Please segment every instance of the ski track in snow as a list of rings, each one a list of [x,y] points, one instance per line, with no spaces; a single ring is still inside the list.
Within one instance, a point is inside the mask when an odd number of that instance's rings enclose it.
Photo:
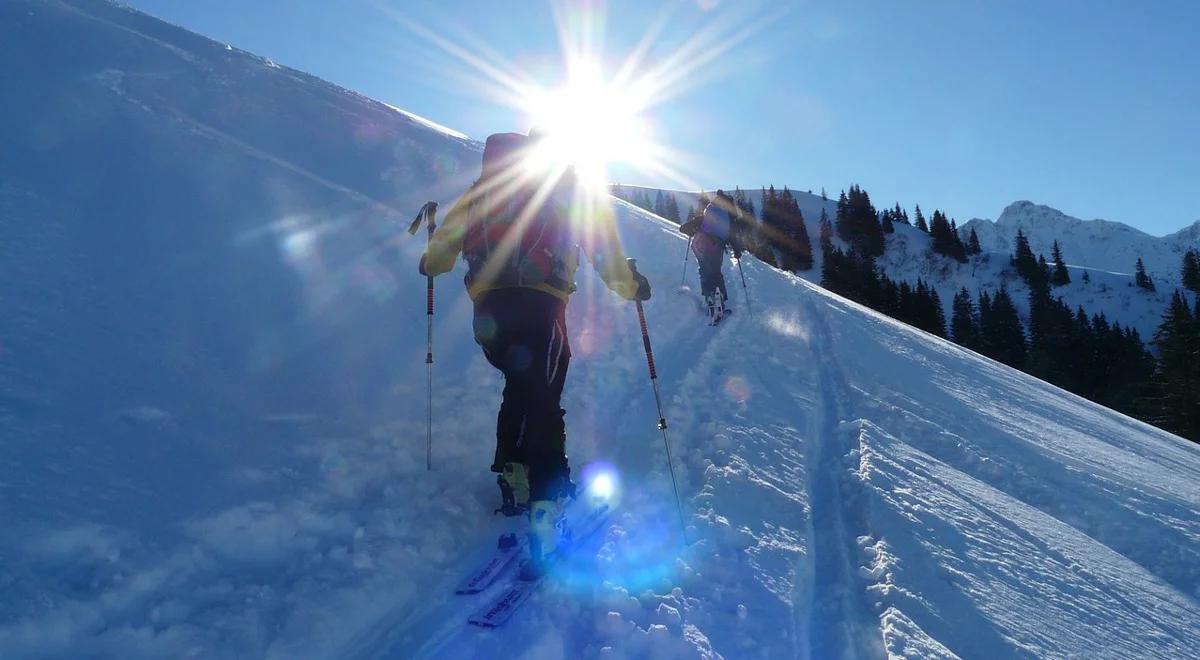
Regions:
[[[842,444],[841,424],[842,400],[850,392],[834,359],[828,326],[823,323],[815,302],[808,305],[815,326],[811,360],[818,373],[819,392],[814,421],[815,448],[811,460],[815,467],[812,492],[814,539],[814,573],[819,577],[814,589],[814,604],[809,630],[813,641],[810,658],[882,657],[877,623],[872,623],[870,611],[866,607],[857,569],[858,548],[857,540],[864,527],[855,505],[858,499],[846,460],[856,452]]]

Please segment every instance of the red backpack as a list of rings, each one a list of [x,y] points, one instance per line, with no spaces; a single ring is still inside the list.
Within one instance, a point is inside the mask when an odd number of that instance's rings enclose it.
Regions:
[[[552,192],[535,207],[530,205],[547,182],[522,170],[522,160],[532,143],[527,136],[515,132],[490,135],[485,142],[481,177],[472,188],[468,228],[464,236],[463,253],[469,267],[467,282],[469,287],[480,283],[478,278],[487,277],[487,286],[527,286],[546,284],[570,292],[565,256],[572,246],[564,208],[559,208],[559,195]]]

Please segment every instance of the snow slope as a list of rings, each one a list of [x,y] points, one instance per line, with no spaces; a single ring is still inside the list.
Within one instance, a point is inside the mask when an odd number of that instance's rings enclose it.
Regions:
[[[434,471],[424,466],[424,281],[414,271],[422,240],[401,235],[403,222],[427,196],[448,203],[477,172],[477,146],[333,86],[102,2],[0,4],[0,72],[21,83],[0,129],[0,513],[0,657],[31,657],[894,657],[1187,656],[1200,646],[1200,454],[1193,445],[825,293],[811,283],[746,262],[751,302],[716,329],[701,324],[694,292],[676,290],[684,242],[674,227],[616,202],[622,238],[656,288],[647,309],[689,528],[679,531],[634,311],[584,266],[568,320],[574,356],[565,402],[573,466],[610,464],[621,480],[614,521],[506,628],[490,633],[461,624],[480,600],[455,597],[449,589],[507,523],[488,514],[497,498],[488,466],[500,381],[470,339],[470,306],[455,276],[438,279]]]

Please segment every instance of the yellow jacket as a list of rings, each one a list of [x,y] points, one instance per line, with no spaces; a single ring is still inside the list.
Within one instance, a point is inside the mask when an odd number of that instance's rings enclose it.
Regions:
[[[595,204],[581,203],[562,185],[563,190],[544,203],[559,205],[560,211],[575,230],[576,251],[565,259],[565,281],[568,288],[563,288],[548,282],[521,286],[543,291],[566,301],[574,289],[573,283],[578,264],[578,248],[582,248],[591,263],[611,290],[629,301],[635,298],[638,286],[625,259],[610,206],[603,202]],[[424,273],[433,277],[451,271],[463,247],[464,239],[473,223],[481,220],[472,216],[472,201],[476,195],[474,186],[455,202],[433,235],[422,261]],[[469,272],[466,279],[469,295],[473,301],[486,291],[513,286],[492,281],[478,272]]]

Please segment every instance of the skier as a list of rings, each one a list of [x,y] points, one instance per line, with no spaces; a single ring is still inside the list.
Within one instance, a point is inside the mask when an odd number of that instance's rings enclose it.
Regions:
[[[651,287],[645,277],[633,271],[627,263],[611,215],[603,212],[585,216],[572,172],[534,171],[530,157],[540,139],[511,132],[489,136],[485,143],[481,176],[455,204],[433,236],[418,269],[424,275],[439,275],[452,269],[460,251],[469,267],[464,281],[474,305],[473,333],[487,360],[506,377],[497,423],[497,445],[491,469],[498,474],[503,504],[499,511],[511,516],[528,511],[530,555],[522,574],[536,577],[545,560],[559,545],[564,501],[575,494],[565,450],[565,411],[560,406],[571,352],[565,327],[565,315],[581,248],[610,289],[627,300],[649,300]]]
[[[707,204],[703,211],[681,226],[679,230],[692,237],[691,248],[697,262],[702,292],[710,321],[714,326],[725,315],[728,295],[722,271],[724,254],[727,247],[731,248],[735,257],[740,260],[743,249],[742,243],[740,214],[731,197],[722,190],[717,190],[715,198]]]

